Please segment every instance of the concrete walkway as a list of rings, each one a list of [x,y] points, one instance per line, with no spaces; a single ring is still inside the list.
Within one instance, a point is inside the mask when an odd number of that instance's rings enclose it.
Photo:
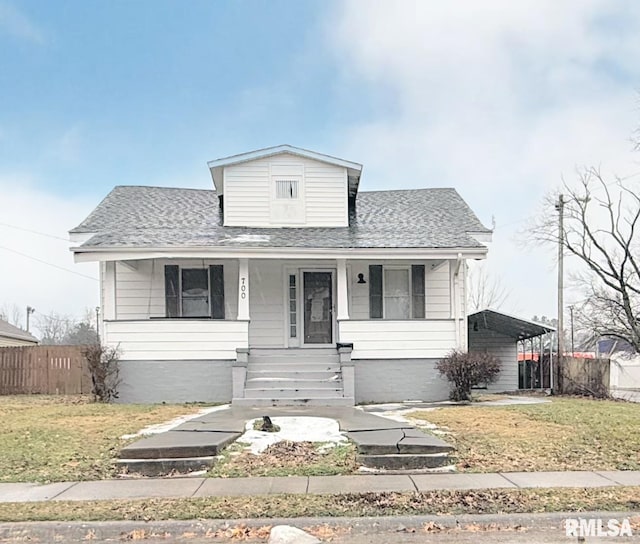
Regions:
[[[467,473],[391,474],[304,477],[196,478],[130,479],[55,483],[42,485],[26,483],[0,483],[0,502],[74,501],[161,498],[196,498],[216,496],[237,496],[283,494],[333,494],[375,492],[425,492],[439,490],[515,489],[534,488],[579,488],[640,486],[640,471],[605,471],[601,472],[574,471],[570,472],[524,472],[471,474]]]

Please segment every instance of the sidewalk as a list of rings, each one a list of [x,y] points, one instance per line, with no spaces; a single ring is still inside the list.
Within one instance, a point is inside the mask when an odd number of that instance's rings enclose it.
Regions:
[[[221,478],[187,478],[131,479],[52,483],[43,485],[27,483],[0,483],[0,502],[76,501],[159,498],[199,498],[213,496],[234,496],[284,494],[332,494],[378,492],[425,492],[437,490],[452,490],[548,488],[567,488],[640,486],[640,471],[573,471],[569,472],[522,472],[500,473],[454,473],[354,475],[346,476]]]

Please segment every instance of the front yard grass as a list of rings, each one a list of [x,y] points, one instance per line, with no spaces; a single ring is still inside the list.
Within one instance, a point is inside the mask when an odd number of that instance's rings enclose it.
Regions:
[[[283,441],[269,446],[263,453],[256,455],[246,450],[244,445],[237,442],[226,448],[220,460],[209,470],[208,477],[225,477],[229,478],[259,476],[269,477],[290,476],[340,475],[356,473],[359,465],[356,460],[356,447],[350,443],[330,445],[308,442],[297,442]]]
[[[608,511],[637,511],[640,506],[640,487],[621,488],[484,490],[480,491],[436,491],[425,493],[373,493],[330,495],[282,495],[247,497],[213,497],[198,499],[165,499],[98,501],[73,501],[0,504],[0,521],[93,521],[126,520],[159,521],[163,520],[272,518],[341,516],[346,517],[436,514],[467,514]]]
[[[161,423],[178,416],[197,412],[201,407],[193,405],[135,405],[91,403],[85,396],[0,396],[0,482],[46,482],[101,479],[115,476],[113,461],[124,442],[120,436],[134,433],[148,425]]]
[[[428,421],[451,433],[442,438],[456,446],[457,468],[462,471],[473,472],[598,470],[640,470],[640,404],[626,402],[564,397],[553,397],[551,403],[527,405],[485,407],[481,406],[454,406],[428,411],[411,412],[410,416]]]

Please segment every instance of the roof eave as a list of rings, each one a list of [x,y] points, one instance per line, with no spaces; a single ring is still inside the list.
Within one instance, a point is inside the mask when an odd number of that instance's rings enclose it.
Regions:
[[[355,180],[349,184],[350,194],[356,195],[363,166],[364,165],[355,162],[297,147],[286,144],[282,145],[265,148],[214,160],[207,162],[217,193],[223,193],[221,174],[224,167],[260,159],[266,158],[280,154],[287,153],[318,161],[343,167],[347,169],[349,178]]]
[[[364,248],[343,247],[331,248],[307,247],[237,247],[222,246],[185,248],[167,247],[150,247],[146,248],[126,247],[99,247],[82,246],[72,248],[75,262],[88,262],[122,260],[165,258],[263,258],[317,258],[331,259],[336,258],[385,260],[390,258],[399,259],[457,259],[461,254],[463,258],[479,260],[486,259],[487,247],[459,248]]]

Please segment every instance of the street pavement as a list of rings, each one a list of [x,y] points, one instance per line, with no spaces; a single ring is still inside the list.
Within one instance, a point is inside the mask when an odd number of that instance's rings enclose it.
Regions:
[[[355,518],[305,518],[283,519],[218,520],[140,522],[126,521],[121,522],[69,523],[0,523],[0,542],[12,543],[25,542],[91,542],[96,543],[136,540],[149,544],[164,544],[176,542],[191,544],[203,544],[212,542],[265,542],[270,528],[279,525],[287,525],[299,528],[323,541],[329,541],[335,544],[362,544],[455,543],[489,543],[508,544],[532,543],[549,544],[585,541],[566,536],[565,521],[578,515],[569,513],[551,514],[520,514],[441,516],[406,516]],[[630,520],[634,528],[638,527],[640,516],[633,512],[581,512],[580,517],[589,520]],[[607,538],[586,538],[586,542],[640,542],[640,529],[631,536],[619,536]],[[238,538],[242,533],[241,528],[248,537]]]

